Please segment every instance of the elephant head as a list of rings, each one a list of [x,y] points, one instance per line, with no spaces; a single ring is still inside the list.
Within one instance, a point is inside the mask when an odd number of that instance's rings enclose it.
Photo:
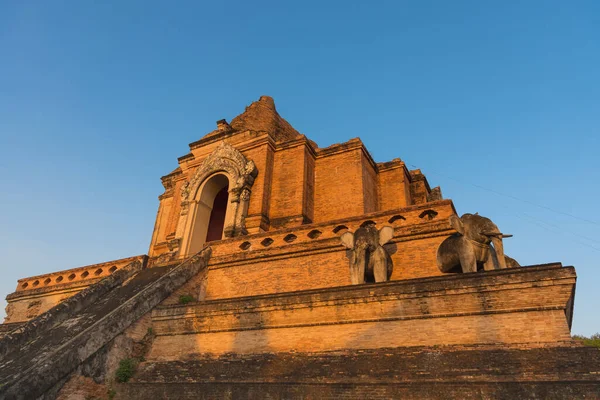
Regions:
[[[374,223],[370,222],[364,224],[353,233],[348,231],[341,236],[341,241],[344,246],[352,251],[350,263],[350,275],[352,284],[360,284],[366,281],[383,282],[389,280],[392,272],[392,263],[391,258],[383,246],[392,239],[394,230],[389,226],[385,226],[377,230]]]
[[[513,235],[504,235],[491,220],[477,214],[465,214],[460,218],[454,215],[449,218],[450,225],[458,232],[445,240],[438,249],[437,256],[438,266],[442,272],[453,272],[460,267],[463,272],[477,272],[478,264],[482,264],[485,270],[507,268],[502,239]]]

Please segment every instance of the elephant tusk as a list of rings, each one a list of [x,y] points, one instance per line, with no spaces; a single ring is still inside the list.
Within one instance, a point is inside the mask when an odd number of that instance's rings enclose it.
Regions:
[[[493,236],[504,238],[508,238],[514,236],[511,234],[505,234],[498,232],[482,232],[483,235],[491,237],[495,237]]]

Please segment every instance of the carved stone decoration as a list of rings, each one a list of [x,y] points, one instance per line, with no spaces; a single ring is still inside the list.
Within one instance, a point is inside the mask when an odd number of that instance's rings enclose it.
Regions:
[[[491,220],[477,214],[465,214],[461,217],[454,215],[449,218],[449,222],[457,232],[444,240],[440,245],[437,251],[437,260],[438,268],[443,272],[461,272],[465,273],[476,272],[481,269],[486,270],[502,269],[519,265],[516,261],[507,264],[507,258],[504,254],[502,239],[513,236],[503,234]]]
[[[181,240],[180,238],[174,238],[176,239],[172,239],[167,242],[167,247],[168,247],[170,251],[174,251],[179,248]]]
[[[363,225],[354,232],[345,232],[340,238],[343,245],[347,248],[351,250],[350,265],[350,276],[352,284],[361,284],[367,282],[383,282],[388,281],[391,276],[393,267],[391,258],[383,246],[391,240],[393,236],[394,230],[391,226],[384,226],[378,231],[374,223],[363,224]]]
[[[438,186],[430,190],[429,194],[427,196],[427,202],[442,200],[443,199],[441,191],[441,188]]]
[[[173,175],[171,174],[161,178],[161,181],[165,190],[165,192],[159,196],[159,199],[162,199],[167,198],[173,196],[174,189],[175,185],[173,177]]]
[[[243,154],[227,143],[222,143],[207,157],[197,169],[189,182],[185,182],[181,187],[181,211],[176,232],[176,238],[180,239],[183,245],[186,241],[185,235],[190,233],[190,219],[194,216],[189,212],[191,206],[198,202],[199,192],[202,185],[208,178],[217,173],[223,173],[229,180],[229,191],[228,219],[225,223],[224,230],[224,236],[228,238],[246,234],[245,219],[247,213],[252,186],[258,173],[254,161],[246,159]]]
[[[187,198],[189,194],[189,186],[190,188],[189,181],[188,183],[187,181],[183,183],[180,189],[180,195],[182,199],[185,198]]]
[[[148,261],[148,267],[159,266],[165,265],[170,263],[174,260],[176,259],[176,252],[168,252],[160,255],[156,257],[152,258]]]

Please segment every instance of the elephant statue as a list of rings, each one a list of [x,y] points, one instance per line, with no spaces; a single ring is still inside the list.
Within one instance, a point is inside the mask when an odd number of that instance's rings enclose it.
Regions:
[[[501,233],[497,226],[489,219],[480,215],[467,213],[460,217],[453,215],[449,218],[449,222],[457,232],[443,241],[440,245],[437,252],[437,263],[441,272],[461,272],[465,273],[476,272],[480,269],[490,270],[507,268],[507,257],[505,257],[502,239],[513,236]],[[518,265],[515,260],[509,259],[515,262],[510,265]]]
[[[354,233],[350,232],[344,233],[340,238],[343,245],[347,248],[351,250],[350,265],[350,276],[352,284],[359,284],[367,282],[383,282],[388,281],[391,276],[393,267],[391,257],[383,247],[383,245],[389,242],[393,237],[394,229],[390,226],[384,226],[378,231],[375,226],[375,223],[372,222],[361,225]]]

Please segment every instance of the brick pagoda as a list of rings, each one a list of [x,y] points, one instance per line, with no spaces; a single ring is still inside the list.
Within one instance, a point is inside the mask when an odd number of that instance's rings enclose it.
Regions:
[[[496,259],[473,273],[440,272],[438,248],[448,237],[456,237],[456,212],[451,200],[443,199],[440,188],[431,188],[421,170],[409,170],[401,159],[377,164],[358,138],[323,148],[298,132],[276,112],[273,99],[263,96],[230,122],[219,120],[216,129],[190,145],[190,152],[178,159],[178,168],[161,178],[165,191],[159,197],[159,208],[148,254],[20,279],[16,291],[8,296],[7,317],[0,331],[0,399],[56,398],[175,399],[285,399],[600,398],[600,352],[577,344],[570,337],[576,278],[575,269],[558,263],[521,267],[508,257],[505,269],[501,248],[475,247],[495,254]],[[343,244],[363,232],[380,233],[380,259],[376,262],[374,246],[365,255]],[[362,256],[366,268],[383,262],[388,274],[380,278],[361,272],[357,282],[349,272]],[[134,366],[125,384],[114,377],[123,359]]]

